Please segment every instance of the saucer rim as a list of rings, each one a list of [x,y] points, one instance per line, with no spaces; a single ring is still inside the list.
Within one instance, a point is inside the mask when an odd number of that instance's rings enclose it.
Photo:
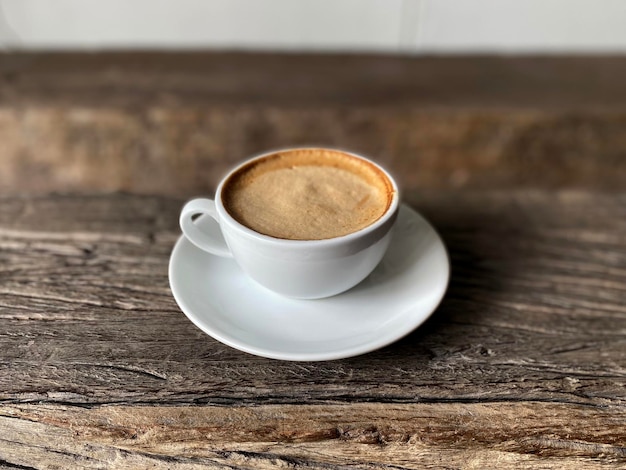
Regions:
[[[185,245],[189,244],[192,249],[201,251],[209,256],[216,256],[205,252],[194,246],[182,234],[177,240],[169,258],[168,275],[170,289],[175,300],[182,313],[199,329],[214,339],[232,348],[257,356],[272,359],[299,362],[314,362],[344,359],[361,355],[383,348],[398,341],[417,329],[435,312],[440,305],[449,287],[451,270],[450,257],[448,250],[441,236],[431,223],[417,211],[405,203],[400,203],[398,209],[398,218],[400,218],[403,209],[422,219],[421,223],[426,224],[433,232],[439,245],[443,248],[444,261],[440,269],[445,269],[445,282],[440,290],[438,297],[415,321],[407,322],[404,328],[399,328],[384,336],[377,341],[371,341],[351,348],[317,352],[306,352],[302,353],[268,348],[262,348],[251,345],[239,339],[234,339],[216,329],[211,328],[188,304],[180,293],[179,288],[175,287],[174,260]],[[318,300],[296,300],[300,302],[315,302]],[[337,297],[345,294],[337,294]]]

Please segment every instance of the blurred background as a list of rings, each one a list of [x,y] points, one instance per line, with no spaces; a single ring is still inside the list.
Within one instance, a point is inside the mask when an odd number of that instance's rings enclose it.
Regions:
[[[626,178],[626,8],[624,0],[470,0],[124,0],[0,0],[0,194],[66,192],[123,191],[188,196],[212,190],[222,174],[234,163],[265,150],[296,145],[334,146],[361,152],[388,166],[404,187],[458,189],[509,188],[513,187],[623,189]]]
[[[511,0],[265,0],[109,0],[105,2],[98,0],[3,0],[0,4],[4,13],[3,30],[0,39],[5,47],[45,50],[124,49],[219,49],[303,51],[375,51],[393,53],[497,53],[626,52],[626,6],[622,0],[527,0],[522,2]]]

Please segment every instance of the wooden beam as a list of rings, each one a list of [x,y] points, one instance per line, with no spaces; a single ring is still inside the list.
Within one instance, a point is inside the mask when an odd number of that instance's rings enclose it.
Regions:
[[[0,56],[0,194],[119,190],[184,197],[212,192],[223,173],[238,161],[269,149],[308,145],[331,146],[353,150],[374,158],[395,173],[403,189],[500,189],[515,188],[621,190],[626,179],[626,88],[626,59],[619,57],[446,57],[420,57],[209,53],[16,54]]]

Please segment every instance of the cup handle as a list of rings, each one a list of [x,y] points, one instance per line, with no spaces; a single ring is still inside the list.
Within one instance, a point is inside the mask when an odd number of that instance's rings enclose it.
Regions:
[[[190,201],[186,203],[181,212],[179,222],[184,235],[192,243],[199,248],[212,254],[224,257],[233,257],[226,243],[220,228],[218,216],[214,200],[199,198]],[[199,216],[204,217],[209,216],[214,219],[210,224],[206,224],[201,230],[197,223]]]

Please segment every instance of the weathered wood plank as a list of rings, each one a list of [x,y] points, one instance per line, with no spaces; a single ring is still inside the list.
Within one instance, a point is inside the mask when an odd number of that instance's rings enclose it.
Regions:
[[[625,431],[626,411],[579,406],[536,403],[502,404],[365,404],[313,406],[309,405],[271,405],[248,407],[98,407],[85,410],[75,407],[40,405],[12,405],[0,407],[0,423],[8,433],[0,439],[0,454],[5,460],[28,466],[72,465],[79,461],[83,468],[154,466],[172,468],[249,468],[253,469],[300,468],[416,469],[425,468],[622,468],[626,463]],[[32,436],[35,432],[39,438],[35,447]]]
[[[430,401],[538,401],[623,406],[626,399],[626,308],[625,197],[576,193],[497,193],[457,196],[414,192],[405,197],[436,223],[452,253],[453,277],[449,293],[438,311],[427,324],[398,343],[362,358],[315,364],[280,363],[234,351],[201,333],[180,313],[168,290],[167,258],[178,233],[176,221],[180,200],[119,195],[94,197],[7,198],[0,205],[0,315],[2,319],[0,388],[3,401],[14,403],[37,401],[84,404],[113,403],[291,403],[333,400]]]
[[[364,153],[378,160],[396,174],[403,187],[440,188],[504,189],[528,187],[623,190],[626,179],[626,137],[623,131],[626,121],[626,59],[622,57],[569,57],[533,58],[467,57],[429,58],[374,56],[191,53],[0,55],[0,193],[29,192],[119,190],[186,197],[213,187],[225,171],[236,162],[269,149],[306,145],[336,146]]]
[[[306,107],[342,106],[411,107],[503,108],[578,109],[622,109],[626,104],[626,92],[622,86],[626,73],[626,61],[621,55],[603,56],[596,55],[536,57],[487,56],[429,57],[351,54],[295,54],[275,53],[189,52],[170,52],[44,53],[0,53],[0,100],[11,105],[31,104],[135,107],[151,103],[161,105],[213,104]]]

